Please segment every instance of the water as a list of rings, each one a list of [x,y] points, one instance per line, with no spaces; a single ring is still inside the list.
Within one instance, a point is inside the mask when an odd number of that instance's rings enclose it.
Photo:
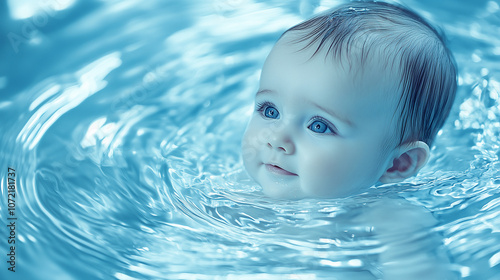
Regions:
[[[403,228],[390,234],[392,241],[404,244],[413,267],[419,268],[419,261],[411,256],[445,254],[451,263],[445,265],[455,276],[465,279],[498,279],[500,275],[500,148],[500,78],[499,1],[402,1],[445,29],[459,66],[460,86],[455,106],[433,149],[431,161],[417,177],[402,184],[381,187],[352,198],[325,200],[277,201],[266,198],[244,172],[239,153],[239,145],[250,112],[261,66],[268,52],[282,31],[326,7],[334,6],[338,1],[253,1],[249,0],[179,1],[87,1],[52,0],[21,7],[18,0],[0,4],[1,58],[0,70],[1,186],[0,220],[8,224],[15,217],[16,273],[8,271],[11,231],[2,225],[0,279],[376,279],[382,277],[380,255],[386,244],[375,236],[369,222],[359,220],[366,213],[372,211],[382,197],[403,197],[413,205],[426,207],[438,221],[417,231]],[[15,173],[16,185],[15,212],[11,216],[8,210],[9,173]],[[422,247],[422,239],[439,241]],[[28,7],[35,7],[39,14],[34,15]]]

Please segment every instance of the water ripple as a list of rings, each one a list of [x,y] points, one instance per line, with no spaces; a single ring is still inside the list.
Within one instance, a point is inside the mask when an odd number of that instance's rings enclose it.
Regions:
[[[121,63],[118,53],[112,53],[101,58],[89,64],[74,74],[79,78],[79,84],[65,88],[58,96],[53,96],[61,89],[60,85],[54,85],[47,90],[30,105],[30,112],[41,106],[32,115],[17,137],[17,141],[24,142],[24,148],[31,150],[36,146],[47,130],[63,115],[80,104],[86,99],[104,88],[107,84],[104,78],[109,72],[118,67]],[[53,98],[42,105],[40,105],[50,97],[54,97]]]

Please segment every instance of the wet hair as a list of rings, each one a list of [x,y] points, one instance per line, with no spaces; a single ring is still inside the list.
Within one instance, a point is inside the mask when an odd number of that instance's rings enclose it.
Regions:
[[[431,146],[432,142],[448,116],[455,98],[457,85],[456,74],[456,65],[452,55],[445,43],[444,35],[439,32],[416,13],[402,6],[380,2],[349,2],[288,29],[283,35],[292,31],[298,31],[299,37],[291,43],[307,42],[305,49],[317,44],[317,48],[312,56],[316,55],[321,49],[328,48],[326,54],[340,60],[345,57],[351,64],[355,60],[359,63],[365,63],[374,52],[385,55],[387,63],[384,67],[392,67],[400,65],[396,72],[400,74],[399,88],[400,92],[400,97],[395,114],[400,114],[397,123],[396,139],[399,145],[420,140]]]

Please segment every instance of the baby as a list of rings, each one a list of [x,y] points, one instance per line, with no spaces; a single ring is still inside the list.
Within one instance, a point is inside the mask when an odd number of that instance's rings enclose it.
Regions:
[[[376,183],[396,183],[415,175],[426,163],[429,157],[429,147],[449,114],[456,92],[456,68],[454,60],[441,35],[420,16],[402,7],[380,2],[351,2],[290,28],[280,38],[267,58],[262,70],[259,89],[255,97],[255,109],[242,141],[242,154],[245,167],[251,177],[262,186],[265,194],[276,198],[341,197],[359,193]]]

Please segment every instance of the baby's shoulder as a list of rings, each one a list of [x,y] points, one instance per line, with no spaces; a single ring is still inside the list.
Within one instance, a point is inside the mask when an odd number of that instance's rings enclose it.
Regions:
[[[440,279],[454,279],[458,278],[450,269],[448,256],[442,242],[442,238],[439,233],[433,230],[438,223],[430,211],[424,207],[413,204],[403,199],[397,198],[384,198],[367,206],[359,217],[362,224],[371,227],[381,246],[380,262],[384,275],[384,279]]]
[[[400,198],[382,198],[365,208],[360,218],[366,223],[372,225],[379,234],[384,234],[390,232],[398,231],[402,232],[409,231],[413,232],[420,229],[432,227],[438,223],[430,211],[423,207],[412,204],[404,199]]]

